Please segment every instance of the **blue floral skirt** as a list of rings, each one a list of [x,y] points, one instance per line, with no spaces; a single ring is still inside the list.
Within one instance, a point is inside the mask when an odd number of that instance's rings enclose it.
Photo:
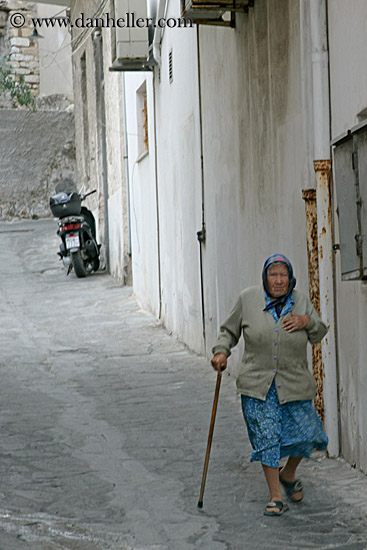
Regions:
[[[321,421],[310,400],[301,400],[289,402],[281,405],[278,400],[274,379],[265,401],[243,395],[241,397],[243,414],[247,427],[249,437],[253,450],[250,461],[260,461],[264,465],[277,469],[280,458],[288,456],[301,457],[310,457],[312,450],[316,448],[325,450],[329,441],[323,429]]]

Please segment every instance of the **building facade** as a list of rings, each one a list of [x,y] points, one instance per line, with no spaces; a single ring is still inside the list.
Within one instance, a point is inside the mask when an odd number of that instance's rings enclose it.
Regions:
[[[240,9],[231,15],[233,25],[198,25],[155,30],[151,43],[155,65],[139,71],[115,70],[116,36],[111,28],[73,30],[73,58],[76,113],[78,176],[88,188],[98,187],[99,193],[92,206],[99,219],[99,233],[108,250],[107,257],[112,274],[127,282],[131,273],[134,292],[141,305],[160,318],[168,330],[197,352],[209,357],[220,325],[242,288],[260,283],[263,261],[273,252],[284,252],[293,262],[299,290],[310,292],[330,330],[320,350],[313,354],[314,370],[320,389],[318,406],[330,438],[330,456],[341,454],[352,464],[367,473],[366,355],[367,301],[365,261],[366,233],[364,167],[364,122],[367,110],[367,89],[363,70],[367,39],[363,29],[367,16],[365,0],[355,0],[352,7],[341,0],[257,0],[240,2]],[[200,10],[200,1],[158,0],[154,11],[168,19],[182,16],[182,4]],[[102,2],[71,2],[71,16],[83,10],[91,17],[114,12],[114,1]],[[348,200],[355,210],[354,233],[348,234],[346,220]],[[231,371],[235,374],[241,347],[232,356]]]

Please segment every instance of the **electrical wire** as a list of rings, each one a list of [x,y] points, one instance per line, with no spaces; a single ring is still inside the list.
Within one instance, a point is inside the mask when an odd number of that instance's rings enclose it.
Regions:
[[[39,52],[43,52],[47,55],[42,59],[42,64],[39,65],[44,69],[48,69],[48,68],[53,66],[53,64],[57,64],[61,71],[60,63],[64,60],[57,60],[56,58],[58,54],[63,48],[65,42],[68,36],[68,32],[65,32],[60,48],[56,50],[50,51],[39,47]],[[52,57],[51,61],[47,64],[46,65],[46,61],[48,57]],[[65,46],[65,47],[69,47],[71,48],[70,42],[68,42]],[[69,58],[63,58],[69,60],[70,56],[67,57]]]
[[[67,36],[67,31],[65,34],[63,42],[59,48],[50,52],[51,55],[55,54],[55,56],[63,50],[67,48],[72,48],[71,56],[75,55],[86,42],[95,30],[98,27],[94,27],[85,29],[77,36],[71,39],[67,44],[63,45]],[[94,14],[90,19],[95,19],[99,17],[107,4],[108,0],[103,0],[103,3],[99,7]],[[60,59],[62,60],[55,61],[55,65],[61,63],[66,60],[70,60],[70,56]],[[61,13],[65,12],[65,9],[63,9],[54,16],[54,18]],[[44,68],[52,67],[53,63],[52,62]],[[49,51],[39,47],[39,50],[45,52]],[[77,44],[75,48],[73,48],[73,44]],[[74,11],[77,12],[77,10]]]
[[[76,46],[73,50],[72,55],[76,55],[74,54],[83,46],[86,41],[95,30],[98,27],[91,27],[93,28],[84,30],[78,37],[76,37],[75,43],[76,41]],[[95,20],[93,19],[97,19],[104,9],[106,7],[108,0],[103,0],[102,4],[90,19]],[[82,41],[79,45],[78,40],[78,39]],[[84,38],[84,34],[86,35],[85,40]]]

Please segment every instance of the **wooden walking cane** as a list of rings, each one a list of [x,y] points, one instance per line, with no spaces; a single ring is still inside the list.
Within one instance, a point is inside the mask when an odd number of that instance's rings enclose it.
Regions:
[[[210,425],[207,446],[203,472],[200,495],[198,503],[198,507],[201,508],[203,507],[203,498],[208,467],[211,447],[214,429],[217,408],[221,381],[222,373],[225,367],[221,367],[221,371],[218,371],[214,398]]]

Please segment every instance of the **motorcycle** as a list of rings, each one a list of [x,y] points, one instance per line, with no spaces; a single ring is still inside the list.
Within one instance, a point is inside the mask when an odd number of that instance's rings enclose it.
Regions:
[[[96,189],[90,192],[85,194],[73,192],[69,193],[64,191],[58,193],[50,198],[50,206],[53,216],[59,218],[58,229],[57,233],[61,239],[60,250],[58,254],[64,265],[67,270],[67,276],[73,268],[78,278],[85,277],[91,272],[95,272],[99,269],[100,263],[99,257],[101,245],[96,242],[96,233],[95,220],[92,212],[81,204],[87,197],[96,192]]]

